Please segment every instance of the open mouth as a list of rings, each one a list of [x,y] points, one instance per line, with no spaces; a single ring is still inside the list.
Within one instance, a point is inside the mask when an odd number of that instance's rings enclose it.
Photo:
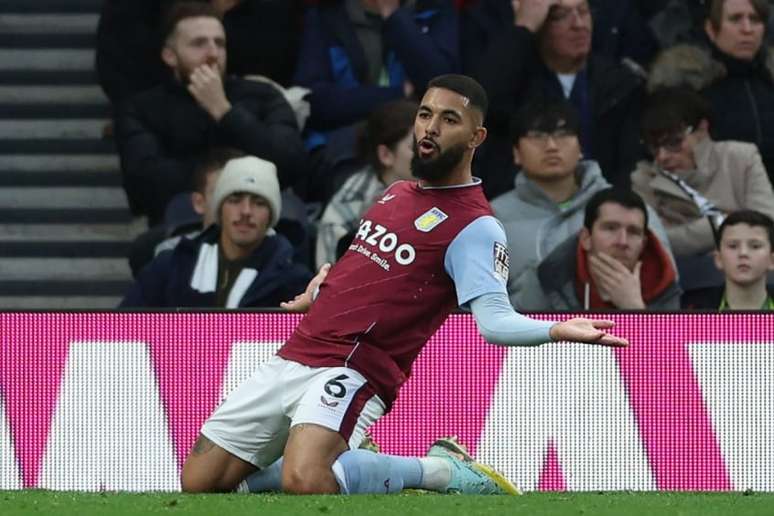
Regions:
[[[422,139],[418,144],[418,151],[421,157],[425,157],[429,156],[439,151],[439,147],[436,143],[429,139]]]

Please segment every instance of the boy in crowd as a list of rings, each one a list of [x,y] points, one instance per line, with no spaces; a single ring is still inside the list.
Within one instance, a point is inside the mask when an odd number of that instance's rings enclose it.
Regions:
[[[717,267],[725,276],[725,286],[702,290],[683,297],[683,307],[695,309],[740,310],[774,310],[774,295],[767,285],[768,272],[774,271],[774,250],[771,245],[774,240],[774,221],[769,217],[753,210],[742,210],[730,214],[720,226],[714,259]]]

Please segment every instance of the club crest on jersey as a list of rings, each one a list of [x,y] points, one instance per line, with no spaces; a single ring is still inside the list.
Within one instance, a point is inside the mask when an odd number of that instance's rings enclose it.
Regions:
[[[417,230],[424,232],[429,232],[448,218],[448,215],[436,207],[433,207],[415,220],[414,224]]]
[[[509,251],[507,246],[499,242],[494,242],[494,265],[493,269],[496,277],[506,283],[507,283],[509,275]]]

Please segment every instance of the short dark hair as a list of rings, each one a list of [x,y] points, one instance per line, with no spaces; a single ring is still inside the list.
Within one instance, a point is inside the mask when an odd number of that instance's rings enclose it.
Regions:
[[[726,0],[705,0],[706,17],[710,22],[713,28],[717,31],[721,26],[723,10]],[[749,0],[750,4],[761,19],[765,27],[767,23],[769,15],[770,8],[767,0]]]
[[[160,28],[161,44],[166,44],[167,40],[175,31],[179,22],[187,18],[204,17],[212,17],[222,22],[222,15],[208,2],[186,1],[182,1],[174,4],[163,14],[162,22]]]
[[[368,162],[376,171],[382,171],[384,167],[378,156],[378,145],[384,145],[394,151],[398,142],[404,138],[412,128],[418,107],[417,103],[407,100],[398,100],[381,105],[371,113],[361,130],[358,145],[359,154],[363,160]]]
[[[662,88],[655,91],[647,98],[640,121],[641,135],[645,143],[655,143],[666,137],[679,132],[690,126],[695,129],[702,120],[711,120],[711,105],[701,94],[686,87],[674,87]]]
[[[644,215],[644,228],[648,229],[648,213],[646,204],[638,194],[630,190],[619,188],[610,187],[596,192],[587,203],[584,214],[584,227],[590,232],[599,215],[599,211],[601,206],[606,203],[615,203],[629,209],[639,209]]]
[[[561,129],[566,130],[577,135],[580,131],[580,121],[577,111],[569,102],[562,100],[556,101],[547,101],[529,102],[514,116],[511,122],[511,138],[514,143],[531,131],[551,132]]]
[[[742,224],[746,224],[752,227],[763,227],[766,231],[769,241],[770,246],[774,246],[774,222],[771,217],[757,211],[751,210],[739,210],[731,213],[724,219],[717,231],[716,246],[719,250],[723,233],[727,227]]]
[[[488,109],[488,97],[483,87],[475,80],[469,76],[458,74],[446,74],[434,78],[428,82],[427,89],[434,88],[440,88],[453,91],[467,98],[470,102],[471,106],[480,111],[485,119]]]
[[[223,169],[228,161],[247,155],[240,150],[228,147],[213,147],[198,159],[194,167],[191,182],[192,191],[203,193],[206,187],[207,181],[207,176],[214,171]]]

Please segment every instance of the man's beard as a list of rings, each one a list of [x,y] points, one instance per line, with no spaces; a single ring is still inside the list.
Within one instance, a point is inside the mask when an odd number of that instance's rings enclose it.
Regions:
[[[432,181],[443,179],[449,176],[454,169],[459,165],[463,158],[467,147],[464,143],[458,143],[439,153],[435,158],[420,159],[416,140],[414,143],[414,157],[412,158],[411,165],[412,174],[417,178]]]

